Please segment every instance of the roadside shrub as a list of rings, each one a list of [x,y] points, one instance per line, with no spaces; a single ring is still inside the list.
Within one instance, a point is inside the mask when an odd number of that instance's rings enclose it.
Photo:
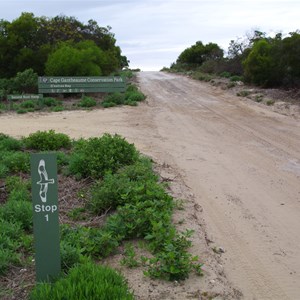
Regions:
[[[231,73],[230,73],[226,71],[225,71],[221,73],[220,76],[221,77],[226,78],[230,78],[231,77]]]
[[[146,98],[144,94],[138,91],[134,91],[132,92],[126,92],[125,97],[126,101],[131,102],[137,102],[145,100],[145,98]]]
[[[103,106],[105,103],[114,103],[116,105],[120,105],[124,104],[125,98],[124,94],[118,93],[111,93],[113,94],[109,94],[105,97],[103,102],[102,103]]]
[[[57,133],[53,130],[48,130],[50,131],[38,131],[29,135],[28,137],[23,139],[26,148],[31,149],[42,151],[47,151],[45,150],[52,151],[59,150],[63,148],[68,149],[72,148],[71,147],[71,141],[69,137],[65,134],[61,133]]]
[[[62,106],[56,106],[51,109],[53,112],[59,112],[64,110],[64,107]]]
[[[102,102],[102,106],[105,108],[114,107],[116,106],[116,104],[112,102]]]
[[[230,77],[230,81],[235,82],[239,81],[243,81],[243,77],[241,76],[235,75]]]
[[[45,99],[44,97],[42,101],[43,105],[44,105],[48,107],[54,107],[58,105],[60,103],[54,98],[50,97],[46,97]]]
[[[266,101],[266,104],[269,106],[274,105],[275,101],[270,99]]]
[[[137,197],[145,192],[144,185],[157,181],[157,177],[153,173],[150,161],[146,159],[142,159],[133,165],[127,166],[118,171],[117,174],[106,174],[103,180],[98,183],[92,188],[91,197],[88,206],[91,211],[96,214],[100,214],[109,209],[116,209],[118,205],[122,205],[128,202],[135,202]]]
[[[99,300],[99,299],[112,300],[120,299],[125,300],[129,300],[134,299],[133,294],[129,292],[127,285],[123,277],[114,270],[104,266],[88,263],[83,265],[79,265],[72,268],[67,276],[58,280],[53,284],[43,283],[36,286],[30,295],[30,300],[59,300],[63,299],[74,300],[80,299]]]
[[[91,97],[86,96],[82,97],[82,98],[78,105],[79,107],[83,107],[87,108],[96,106],[97,104],[97,102]]]
[[[91,138],[87,140],[79,140],[75,145],[70,158],[70,164],[69,168],[70,172],[78,177],[88,177],[99,178],[103,177],[105,173],[109,171],[113,173],[123,166],[134,163],[138,158],[138,152],[133,144],[129,144],[126,140],[117,134],[113,136],[109,134],[105,134],[100,138]]]
[[[36,102],[32,100],[25,100],[27,101],[23,101],[20,105],[20,107],[24,109],[35,108],[36,104]]]
[[[250,92],[246,90],[243,90],[239,92],[238,91],[237,96],[243,97],[246,97],[250,95]]]

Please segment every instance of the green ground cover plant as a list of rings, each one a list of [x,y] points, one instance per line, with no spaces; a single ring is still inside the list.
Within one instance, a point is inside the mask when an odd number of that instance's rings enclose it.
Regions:
[[[172,221],[173,210],[178,208],[177,202],[167,193],[165,184],[159,182],[159,177],[153,170],[152,161],[140,154],[134,146],[118,135],[105,134],[101,137],[71,141],[68,136],[52,131],[39,131],[19,140],[0,134],[0,145],[1,159],[6,170],[4,183],[6,198],[0,205],[0,276],[5,276],[12,267],[23,267],[31,263],[33,253],[31,187],[28,177],[29,169],[29,151],[54,151],[57,155],[59,176],[75,182],[89,182],[88,189],[80,192],[83,202],[81,207],[69,208],[64,217],[72,221],[60,225],[61,276],[52,284],[38,284],[32,291],[29,299],[73,299],[82,293],[98,299],[109,299],[105,290],[86,283],[86,278],[81,271],[90,268],[90,272],[98,279],[98,267],[96,262],[118,252],[121,246],[126,242],[122,265],[132,268],[142,266],[147,276],[169,280],[184,280],[193,271],[201,275],[201,266],[198,261],[198,257],[189,253],[191,231],[178,232]],[[130,240],[141,240],[149,253],[148,257],[138,258]],[[24,162],[14,163],[16,155],[27,155],[26,168],[22,168]],[[133,299],[133,295],[125,287],[121,299]],[[103,222],[100,226],[91,225],[90,220],[103,217]],[[104,277],[113,272],[105,268]],[[107,283],[107,290],[111,291],[112,285]],[[76,279],[76,284],[70,284]]]
[[[63,299],[74,300],[82,299],[97,300],[101,299],[106,300],[117,300],[115,299],[129,300],[134,299],[133,295],[130,291],[124,279],[120,274],[108,267],[92,264],[94,263],[88,263],[83,265],[79,265],[72,268],[67,276],[56,281],[53,285],[47,284],[39,284],[32,292],[30,296],[30,300],[41,300],[39,299],[48,300],[59,300]]]

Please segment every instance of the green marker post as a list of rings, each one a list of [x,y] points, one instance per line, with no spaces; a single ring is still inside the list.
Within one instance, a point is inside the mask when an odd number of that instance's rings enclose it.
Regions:
[[[49,282],[60,274],[61,269],[60,258],[59,231],[58,204],[57,171],[57,163],[55,154],[31,154],[31,171],[32,189],[33,211],[34,238],[36,273],[36,282]]]

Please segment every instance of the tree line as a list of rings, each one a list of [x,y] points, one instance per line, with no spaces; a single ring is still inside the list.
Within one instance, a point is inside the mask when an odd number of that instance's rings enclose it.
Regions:
[[[265,87],[275,87],[279,86],[286,87],[300,87],[300,31],[290,32],[285,38],[280,32],[273,37],[267,36],[266,33],[256,30],[249,37],[242,39],[232,40],[229,45],[228,52],[226,56],[220,46],[214,43],[203,44],[201,40],[184,50],[179,56],[176,62],[171,65],[171,69],[178,70],[199,70],[208,73],[212,73],[221,74],[225,72],[235,75],[243,76],[244,81],[253,84]]]
[[[65,76],[76,75],[107,75],[118,69],[128,65],[127,57],[121,55],[121,50],[116,44],[116,40],[113,34],[110,27],[100,27],[95,20],[89,20],[87,24],[84,24],[73,17],[69,17],[61,15],[53,18],[43,17],[35,17],[33,13],[29,13],[25,12],[18,18],[10,22],[3,19],[0,20],[0,78],[7,78],[14,77],[18,72],[22,72],[29,68],[39,75],[61,75]]]

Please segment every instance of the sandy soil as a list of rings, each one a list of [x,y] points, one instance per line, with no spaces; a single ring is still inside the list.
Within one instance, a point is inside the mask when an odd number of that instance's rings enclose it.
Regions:
[[[183,283],[170,283],[154,281],[142,276],[142,270],[129,270],[119,267],[126,275],[138,299],[208,299],[212,297],[218,299],[300,299],[300,121],[298,116],[284,116],[252,101],[231,95],[225,91],[200,82],[176,75],[153,72],[139,73],[139,83],[142,90],[148,97],[146,102],[138,107],[126,107],[101,110],[18,115],[14,114],[0,115],[0,131],[18,137],[40,130],[54,129],[74,137],[98,136],[105,132],[119,133],[135,144],[141,151],[156,160],[162,176],[172,181],[171,190],[175,196],[186,199],[184,210],[176,212],[174,220],[180,223],[179,228],[191,228],[195,230],[192,252],[200,256],[204,264],[205,277],[198,277],[193,275]],[[114,257],[110,263],[118,265],[121,254]]]

